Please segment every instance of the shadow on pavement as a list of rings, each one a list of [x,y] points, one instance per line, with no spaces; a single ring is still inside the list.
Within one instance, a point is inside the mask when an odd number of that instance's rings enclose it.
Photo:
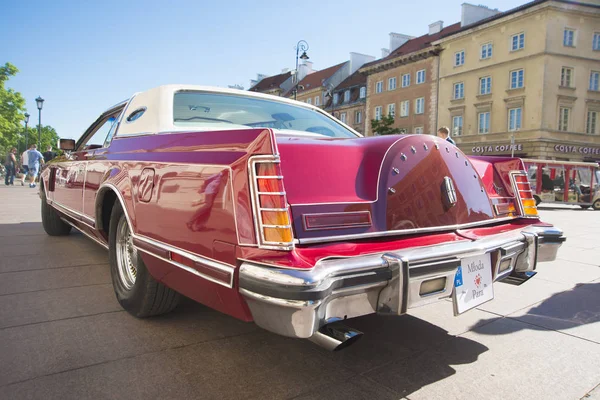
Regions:
[[[472,330],[478,333],[490,335],[509,334],[522,329],[531,329],[544,330],[551,329],[556,330],[571,329],[594,323],[600,322],[600,282],[594,283],[579,284],[570,290],[556,294],[543,301],[523,314],[514,317],[530,324],[497,324],[485,325],[495,319],[481,320],[475,324]]]
[[[300,360],[292,369],[302,369],[307,366],[326,383],[305,389],[298,399],[323,398],[333,399],[362,398],[368,399],[391,398],[397,399],[408,395],[427,385],[440,381],[457,373],[452,366],[476,362],[479,356],[489,348],[472,340],[450,335],[444,329],[412,316],[391,316],[369,315],[346,321],[348,325],[361,331],[365,334],[357,343],[339,352],[329,352],[305,340],[286,338],[257,328],[254,334],[260,337],[260,351],[266,353],[278,353],[281,360]],[[298,378],[285,372],[286,367],[274,368],[272,357],[261,355],[252,358],[252,368],[258,370],[272,371],[269,380],[272,387],[287,387]],[[171,318],[183,318],[185,314],[198,312],[204,307],[186,298]],[[224,356],[234,359],[255,355],[256,348],[247,353],[233,354],[240,350],[235,346],[223,348]],[[225,399],[234,393],[220,393]],[[278,399],[283,393],[270,393]]]

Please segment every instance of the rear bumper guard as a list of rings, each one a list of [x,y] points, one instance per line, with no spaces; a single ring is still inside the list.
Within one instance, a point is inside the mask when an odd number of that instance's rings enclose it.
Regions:
[[[454,278],[461,259],[475,255],[491,253],[493,281],[499,281],[510,276],[534,271],[538,262],[551,261],[556,258],[557,250],[565,240],[561,229],[549,226],[529,226],[523,229],[490,236],[477,240],[406,249],[382,254],[323,260],[310,270],[296,270],[270,267],[244,262],[240,269],[239,282],[240,292],[246,300],[256,324],[263,328],[282,335],[301,338],[309,338],[323,326],[331,322],[373,313],[403,314],[409,309],[450,297],[454,288]]]

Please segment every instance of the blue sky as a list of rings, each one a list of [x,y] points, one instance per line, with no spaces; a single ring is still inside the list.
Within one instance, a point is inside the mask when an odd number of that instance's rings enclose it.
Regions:
[[[92,2],[72,1],[20,1],[0,0],[2,12],[0,27],[0,63],[12,62],[21,72],[7,84],[24,95],[31,118],[30,125],[37,124],[37,111],[34,100],[39,94],[46,100],[42,114],[42,123],[54,126],[61,137],[78,138],[102,111],[136,92],[167,83],[183,83],[222,86],[241,83],[247,90],[250,81],[258,72],[272,75],[280,72],[282,68],[293,68],[295,63],[294,45],[302,38],[311,45],[308,53],[315,69],[322,69],[348,59],[349,52],[354,51],[380,57],[382,47],[388,47],[390,31],[417,36],[427,33],[429,23],[443,19],[445,27],[460,20],[461,0],[392,1],[388,0],[302,1],[205,1],[174,0],[168,1],[108,0]],[[483,1],[487,6],[504,11],[522,4],[524,0]]]

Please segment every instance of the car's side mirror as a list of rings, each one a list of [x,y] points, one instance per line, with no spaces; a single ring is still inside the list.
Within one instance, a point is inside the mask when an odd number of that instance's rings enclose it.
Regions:
[[[76,143],[74,139],[59,139],[58,147],[62,150],[65,151],[71,151],[75,149],[75,147]]]

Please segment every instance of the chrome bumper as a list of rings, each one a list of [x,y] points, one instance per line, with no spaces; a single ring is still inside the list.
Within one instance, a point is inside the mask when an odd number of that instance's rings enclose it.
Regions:
[[[263,328],[282,335],[301,338],[309,338],[321,327],[331,322],[373,313],[403,314],[408,309],[449,297],[453,291],[455,274],[462,258],[487,253],[491,255],[494,281],[499,281],[511,275],[535,270],[537,262],[554,260],[558,249],[565,240],[561,230],[553,227],[529,226],[523,229],[490,236],[477,240],[398,250],[400,251],[344,258],[322,260],[311,270],[295,270],[264,266],[245,262],[241,266],[239,276],[239,290],[246,300],[256,324]],[[434,292],[423,293],[422,282],[445,282]]]

